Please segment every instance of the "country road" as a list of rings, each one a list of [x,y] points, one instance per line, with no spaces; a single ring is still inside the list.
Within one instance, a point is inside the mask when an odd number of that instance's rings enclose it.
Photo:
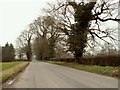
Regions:
[[[118,80],[114,78],[103,76],[87,72],[81,71],[74,69],[62,66],[50,64],[42,62],[31,62],[30,64],[22,74],[20,75],[18,80],[14,80],[16,81],[9,87],[14,88],[117,88],[118,86]]]

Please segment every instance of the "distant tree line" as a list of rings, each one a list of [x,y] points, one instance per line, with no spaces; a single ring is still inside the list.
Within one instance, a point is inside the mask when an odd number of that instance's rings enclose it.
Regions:
[[[15,50],[13,44],[9,44],[7,42],[3,48],[2,46],[2,62],[10,62],[15,60]]]
[[[2,47],[0,45],[0,63],[2,60]]]

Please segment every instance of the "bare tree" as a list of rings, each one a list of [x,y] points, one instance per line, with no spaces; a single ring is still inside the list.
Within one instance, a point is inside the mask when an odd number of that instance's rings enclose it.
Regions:
[[[36,19],[34,23],[34,25],[36,28],[35,32],[36,36],[35,44],[34,46],[40,49],[41,48],[41,50],[42,51],[38,51],[38,49],[36,49],[38,53],[39,53],[39,56],[38,56],[40,59],[40,52],[41,52],[41,56],[42,54],[44,58],[45,57],[44,55],[46,55],[46,57],[51,58],[53,58],[55,55],[55,51],[57,41],[58,43],[58,38],[60,41],[60,38],[59,38],[61,34],[61,30],[59,28],[57,24],[58,24],[58,23],[54,17],[47,15],[45,16],[41,17],[43,16],[41,16]],[[49,53],[43,54],[47,51],[45,50],[49,50],[47,52]],[[47,43],[43,45],[41,44],[43,43],[45,42]],[[40,47],[45,47],[44,48],[44,50],[42,50],[43,48]],[[40,41],[37,41],[38,40]],[[36,44],[37,43],[39,44]],[[46,48],[45,46],[46,45]]]
[[[118,9],[118,1],[106,0],[97,0],[93,2],[85,1],[68,1],[66,2],[62,0],[60,2],[59,0],[57,4],[49,4],[50,6],[50,8],[46,10],[51,15],[55,17],[59,22],[59,27],[68,37],[69,52],[70,50],[74,55],[78,63],[83,54],[85,50],[84,50],[87,45],[91,46],[90,45],[88,42],[89,39],[94,41],[95,42],[98,44],[100,43],[96,41],[96,38],[106,42],[109,43],[105,38],[109,38],[114,41],[116,40],[115,38],[111,36],[112,31],[109,29],[103,30],[105,29],[101,29],[100,23],[110,21],[114,21],[119,22],[120,20],[118,17],[119,13],[115,11]],[[91,36],[91,39],[90,38]]]
[[[28,28],[28,30],[24,30],[17,39],[17,44],[19,49],[20,47],[20,51],[25,52],[28,60],[31,60],[32,58],[32,51],[31,44],[32,38],[34,34],[33,33],[34,28],[33,27],[31,23]]]
[[[36,37],[35,38],[33,44],[34,42],[33,47],[34,51],[33,49],[35,56],[36,54],[36,58],[39,60],[44,60],[48,58],[48,44],[47,35],[48,29],[47,29],[45,21],[46,17],[45,16],[41,17],[43,16],[39,16],[33,23],[34,29],[35,27],[34,33]]]

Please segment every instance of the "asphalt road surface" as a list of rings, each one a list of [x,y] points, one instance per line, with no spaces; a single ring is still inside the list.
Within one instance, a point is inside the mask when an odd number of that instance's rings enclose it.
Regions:
[[[91,73],[78,70],[62,66],[50,64],[42,62],[31,62],[29,66],[26,69],[19,77],[19,79],[14,81],[14,83],[9,87],[14,88],[117,88],[118,86],[118,81],[117,79],[105,76],[103,76]]]

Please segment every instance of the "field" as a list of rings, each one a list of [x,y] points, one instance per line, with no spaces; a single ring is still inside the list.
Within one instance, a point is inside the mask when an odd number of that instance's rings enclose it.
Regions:
[[[87,71],[89,72],[98,74],[112,77],[118,77],[118,75],[119,67],[105,66],[104,68],[104,66],[90,65],[83,65],[75,63],[69,63],[57,61],[48,61],[49,63],[54,64],[65,66],[73,68],[80,70]]]
[[[11,77],[23,70],[29,63],[29,62],[20,61],[17,61],[13,62],[8,62],[0,63],[0,75],[1,73],[0,77],[0,81],[3,82],[7,80]]]
[[[3,71],[10,68],[15,66],[23,62],[4,62],[6,63],[1,63],[0,66],[0,71]]]

